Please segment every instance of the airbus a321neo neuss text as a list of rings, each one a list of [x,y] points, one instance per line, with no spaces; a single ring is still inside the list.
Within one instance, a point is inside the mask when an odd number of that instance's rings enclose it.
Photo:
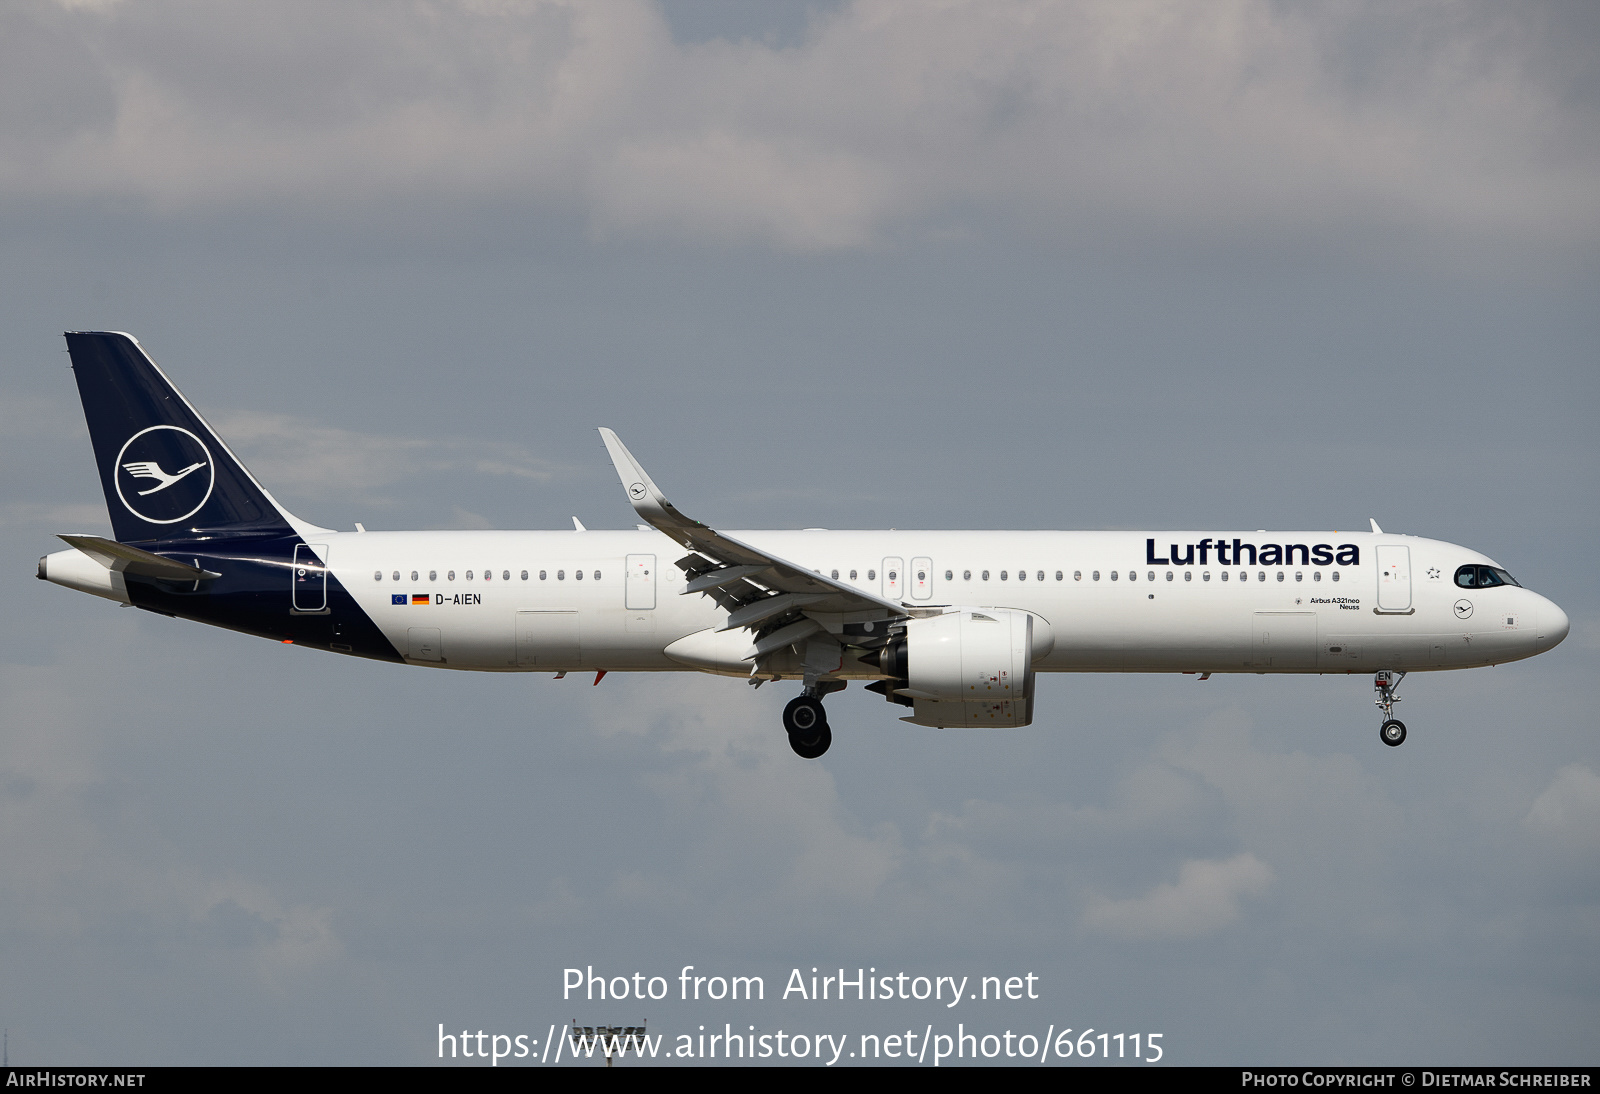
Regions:
[[[1385,745],[1401,745],[1407,732],[1392,710],[1406,673],[1494,665],[1549,651],[1567,635],[1570,621],[1557,604],[1523,587],[1493,559],[1455,544],[1381,532],[1219,531],[717,531],[676,510],[612,430],[599,430],[640,525],[627,530],[498,531],[334,531],[296,518],[267,493],[129,334],[75,331],[66,337],[115,536],[62,535],[71,548],[40,559],[39,578],[138,608],[356,657],[443,669],[506,672],[644,672],[695,671],[761,682],[796,680],[802,690],[784,709],[783,726],[800,757],[819,758],[832,742],[823,699],[854,680],[908,711],[902,721],[937,728],[1002,728],[1031,724],[1038,672],[1339,673],[1374,677]]]

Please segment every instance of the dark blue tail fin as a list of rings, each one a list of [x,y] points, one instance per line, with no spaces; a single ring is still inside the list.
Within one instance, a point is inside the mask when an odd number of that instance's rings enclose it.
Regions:
[[[293,532],[286,513],[256,481],[130,335],[118,332],[67,332],[66,337],[114,532],[118,541],[126,542],[225,534],[281,534]]]

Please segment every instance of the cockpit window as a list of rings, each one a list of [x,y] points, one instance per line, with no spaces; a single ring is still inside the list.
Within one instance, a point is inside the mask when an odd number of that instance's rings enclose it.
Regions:
[[[1504,585],[1521,586],[1506,570],[1493,567],[1478,565],[1463,565],[1455,572],[1455,582],[1461,588],[1483,588]]]

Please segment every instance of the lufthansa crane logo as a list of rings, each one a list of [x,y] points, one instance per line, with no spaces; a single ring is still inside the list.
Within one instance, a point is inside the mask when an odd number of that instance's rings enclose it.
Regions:
[[[177,426],[156,425],[137,432],[122,446],[112,470],[119,499],[130,512],[144,521],[156,524],[172,524],[192,516],[202,508],[211,495],[215,479],[213,459],[206,445],[190,431]]]
[[[642,500],[646,494],[646,487],[641,483],[636,482],[629,487],[629,493],[631,498],[635,500]]]

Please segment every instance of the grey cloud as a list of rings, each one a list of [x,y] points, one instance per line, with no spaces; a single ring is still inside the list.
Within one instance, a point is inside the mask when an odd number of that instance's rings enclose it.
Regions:
[[[352,500],[382,505],[416,476],[444,472],[492,475],[545,483],[557,475],[558,466],[539,459],[513,443],[471,439],[428,439],[412,436],[372,434],[323,425],[286,415],[255,412],[232,412],[217,416],[215,425],[259,479],[284,500],[295,498]]]
[[[1530,829],[1567,844],[1600,850],[1600,776],[1583,764],[1570,764],[1562,768],[1534,802],[1525,819],[1525,823]]]
[[[1125,900],[1096,899],[1089,907],[1083,920],[1089,929],[1130,938],[1188,939],[1214,933],[1238,919],[1241,899],[1263,894],[1273,881],[1273,871],[1252,854],[1242,853],[1224,861],[1195,860],[1183,863],[1177,883],[1163,883],[1144,896]]]
[[[751,39],[675,43],[659,10],[647,3],[491,5],[437,2],[408,6],[196,7],[179,3],[107,6],[47,19],[36,8],[13,14],[6,65],[25,62],[32,38],[42,38],[88,91],[24,113],[59,118],[54,135],[18,125],[1,131],[0,189],[11,196],[134,199],[166,213],[258,202],[337,206],[356,218],[374,198],[448,194],[451,202],[490,198],[583,215],[596,236],[761,244],[799,251],[862,247],[903,232],[963,233],[979,210],[1031,217],[1063,238],[1103,234],[1112,223],[1210,240],[1242,232],[1289,238],[1344,231],[1357,222],[1486,241],[1552,244],[1592,239],[1600,225],[1600,141],[1584,96],[1583,67],[1563,57],[1558,31],[1530,9],[1342,6],[1288,7],[1250,0],[1181,8],[1162,3],[906,5],[866,0],[815,17],[801,45],[780,48]]]
[[[105,800],[117,777],[107,761],[114,748],[103,726],[114,733],[116,722],[107,720],[105,696],[63,684],[63,668],[5,665],[0,666],[0,721],[7,745],[3,774],[9,793],[0,794],[0,822],[9,837],[0,848],[0,901],[12,923],[41,938],[81,940],[120,918],[134,920],[159,933],[201,937],[243,953],[245,973],[269,986],[336,959],[342,948],[331,927],[331,909],[281,901],[266,884],[235,871],[206,868],[182,861],[175,849],[146,828],[137,834],[138,856],[122,855],[117,824],[104,813]],[[110,667],[136,640],[137,624],[113,615],[103,621],[101,648]],[[102,678],[127,677],[113,667]]]

